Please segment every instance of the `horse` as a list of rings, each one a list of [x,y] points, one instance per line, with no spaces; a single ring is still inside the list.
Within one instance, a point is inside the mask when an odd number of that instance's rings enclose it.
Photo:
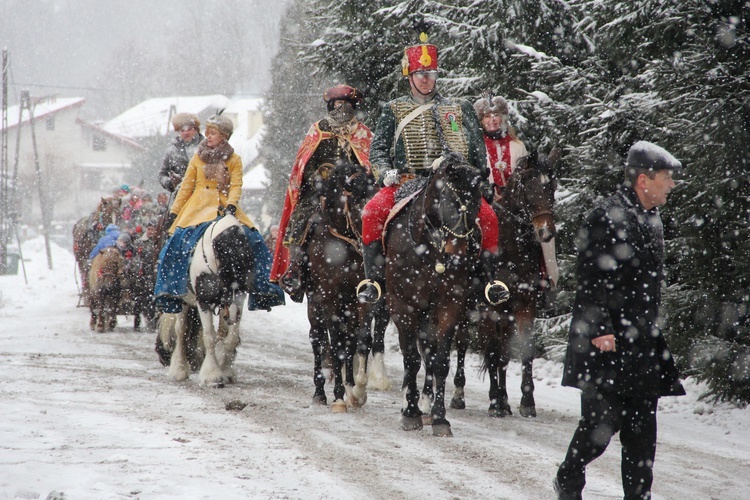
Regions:
[[[156,313],[153,301],[153,292],[156,279],[155,259],[156,249],[154,242],[149,240],[143,241],[137,240],[134,245],[132,256],[125,261],[124,275],[126,284],[125,290],[127,297],[123,297],[121,314],[133,314],[134,318],[133,331],[140,331],[142,313],[147,320],[150,328],[154,327]]]
[[[449,369],[452,339],[462,319],[466,316],[480,260],[481,236],[477,218],[482,198],[482,183],[489,175],[488,169],[479,170],[469,165],[459,153],[449,153],[435,162],[425,181],[425,187],[401,211],[391,216],[385,235],[386,259],[386,297],[391,318],[397,327],[404,366],[403,390],[405,403],[401,410],[401,429],[409,431],[423,429],[423,415],[429,412],[426,422],[432,424],[433,436],[452,437],[450,422],[445,417],[445,387]],[[421,364],[424,355],[426,376],[421,402],[416,380]]]
[[[182,312],[173,315],[164,313],[160,328],[160,338],[156,340],[158,349],[160,339],[163,348],[169,350],[169,361],[168,378],[177,381],[187,380],[192,369],[191,358],[202,358],[198,377],[200,385],[218,387],[235,382],[236,376],[233,365],[240,339],[240,324],[245,298],[253,289],[254,272],[253,265],[254,258],[252,248],[239,221],[230,213],[209,225],[197,243],[189,264],[189,290],[183,301]],[[198,353],[189,354],[189,310],[192,306],[197,309],[201,325]],[[218,319],[218,329],[214,326]]]
[[[114,247],[104,249],[94,257],[90,265],[89,276],[87,280],[88,286],[89,305],[91,313],[90,328],[99,332],[105,332],[112,331],[116,325],[116,319],[123,286],[125,260],[118,249]]]
[[[120,213],[121,199],[113,197],[102,197],[95,211],[88,216],[81,218],[75,223],[72,231],[73,241],[73,252],[81,280],[82,298],[85,305],[89,305],[89,292],[88,279],[90,266],[89,255],[103,234],[105,228],[109,223],[117,224]]]
[[[361,407],[367,401],[367,360],[371,345],[370,327],[373,316],[370,305],[357,302],[356,285],[364,279],[364,269],[361,251],[361,212],[373,189],[373,179],[362,166],[340,161],[328,174],[320,187],[321,205],[309,232],[306,253],[309,272],[305,287],[307,299],[307,313],[310,324],[309,334],[314,356],[313,382],[315,387],[313,402],[317,404],[328,404],[325,389],[326,376],[322,373],[328,350],[331,354],[334,402],[330,405],[332,412],[347,413],[347,407]]]
[[[525,417],[536,417],[532,368],[535,349],[533,337],[533,325],[544,289],[555,285],[557,280],[557,263],[554,253],[555,226],[554,221],[554,196],[556,188],[554,165],[559,157],[559,149],[554,149],[547,158],[534,152],[521,160],[518,167],[510,177],[499,204],[494,205],[500,225],[500,252],[501,272],[511,292],[509,301],[494,307],[483,306],[477,326],[479,350],[483,355],[483,369],[489,373],[490,382],[488,414],[492,417],[504,417],[512,414],[506,388],[506,371],[511,355],[511,341],[515,332],[522,366],[521,398],[519,413]],[[458,401],[456,408],[464,402]]]

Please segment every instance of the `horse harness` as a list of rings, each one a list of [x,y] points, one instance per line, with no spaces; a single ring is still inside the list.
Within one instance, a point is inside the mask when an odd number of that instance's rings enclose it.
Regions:
[[[352,194],[352,191],[344,189],[343,193],[345,196],[344,209],[344,213],[347,223],[347,229],[352,232],[354,236],[353,238],[340,233],[337,229],[329,225],[326,225],[330,234],[335,237],[344,241],[353,247],[358,254],[362,256],[362,237],[361,233],[357,228],[351,214],[351,210],[349,205],[349,201]],[[352,180],[365,173],[360,170],[346,178],[344,185],[350,185]],[[325,199],[321,199],[321,209],[324,209]]]

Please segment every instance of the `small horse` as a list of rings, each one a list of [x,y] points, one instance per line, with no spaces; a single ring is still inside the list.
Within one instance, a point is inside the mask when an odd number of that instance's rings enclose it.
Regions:
[[[477,326],[480,350],[484,355],[483,366],[490,374],[490,404],[488,412],[491,417],[502,417],[512,414],[506,389],[506,370],[510,359],[512,334],[516,332],[522,365],[521,399],[519,411],[523,417],[536,417],[532,368],[534,354],[533,325],[542,290],[557,283],[557,263],[554,253],[554,195],[556,188],[554,165],[559,157],[559,149],[554,149],[548,157],[539,157],[535,152],[524,159],[510,177],[499,205],[495,206],[500,226],[500,246],[502,271],[511,292],[509,301],[495,307],[484,307]],[[545,265],[546,277],[542,277],[543,261]]]
[[[76,222],[72,230],[73,242],[73,252],[81,279],[82,298],[84,305],[89,305],[89,290],[88,281],[90,265],[89,255],[103,234],[106,226],[111,223],[117,224],[120,213],[121,198],[108,197],[101,199],[95,211],[88,216],[82,218]]]
[[[386,253],[386,296],[391,317],[398,330],[404,366],[403,388],[406,405],[402,408],[401,427],[405,430],[420,430],[423,426],[423,415],[429,411],[434,436],[452,436],[451,425],[445,417],[445,387],[449,369],[451,344],[459,323],[466,315],[480,259],[480,229],[476,221],[480,206],[482,182],[490,173],[470,167],[460,154],[448,153],[430,173],[425,188],[402,210],[390,219],[385,239]],[[426,374],[421,403],[416,381],[424,355]]]
[[[113,246],[103,250],[95,256],[90,265],[89,276],[87,280],[89,289],[89,305],[91,313],[90,328],[99,332],[107,332],[113,330],[117,322],[117,314],[122,292],[125,262],[119,250]]]
[[[198,241],[189,265],[189,292],[185,297],[182,312],[175,315],[166,315],[161,325],[160,338],[165,349],[171,349],[168,377],[177,381],[186,380],[192,370],[188,351],[189,306],[197,307],[202,327],[201,333],[203,350],[199,379],[201,385],[220,387],[235,381],[236,375],[233,365],[240,339],[240,322],[246,295],[253,290],[254,273],[252,248],[239,221],[232,215],[228,215],[212,223]],[[168,338],[173,329],[175,338]],[[218,331],[214,325],[218,316]],[[170,319],[175,319],[172,325]]]
[[[331,406],[332,412],[347,412],[347,406],[359,407],[365,404],[367,397],[367,359],[370,349],[370,326],[372,319],[369,305],[359,303],[356,294],[357,284],[365,278],[361,253],[361,212],[373,189],[373,179],[362,166],[342,161],[330,171],[320,190],[321,200],[319,215],[308,236],[307,255],[309,274],[305,290],[308,306],[309,334],[314,356],[314,403],[327,404],[323,366],[327,349],[331,350],[334,385],[334,401]]]
[[[156,249],[152,241],[137,241],[134,245],[132,258],[126,259],[124,275],[126,283],[127,301],[123,299],[123,305],[127,308],[120,314],[134,314],[134,331],[140,331],[142,313],[152,329],[156,313],[153,301],[153,292],[156,279],[156,270],[154,265]]]

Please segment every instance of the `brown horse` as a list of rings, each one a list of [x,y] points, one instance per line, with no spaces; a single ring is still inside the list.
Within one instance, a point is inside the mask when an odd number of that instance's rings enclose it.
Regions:
[[[533,325],[541,295],[544,289],[557,284],[557,265],[554,254],[555,228],[553,214],[555,188],[554,165],[560,154],[556,148],[548,157],[540,157],[535,152],[522,160],[509,179],[499,204],[495,205],[500,227],[500,244],[502,275],[511,292],[509,301],[494,307],[482,307],[478,327],[479,347],[484,356],[483,367],[489,372],[490,382],[488,414],[493,417],[502,417],[512,414],[506,389],[506,371],[511,355],[511,340],[515,332],[522,368],[520,414],[525,417],[536,417],[532,368],[534,354]],[[461,397],[455,406],[460,408],[463,402]],[[459,358],[463,354],[459,346]]]
[[[75,223],[72,233],[73,239],[73,252],[82,284],[81,288],[82,292],[83,306],[89,305],[89,293],[88,279],[90,266],[89,255],[99,240],[108,224],[117,224],[119,219],[121,202],[120,198],[108,197],[101,199],[95,211],[88,216],[82,218]]]
[[[365,278],[361,253],[361,212],[373,191],[373,179],[361,166],[348,163],[339,163],[329,173],[321,188],[321,203],[319,215],[308,236],[307,255],[309,274],[305,289],[308,307],[309,334],[314,356],[314,391],[313,402],[321,404],[328,403],[324,387],[326,380],[323,370],[326,354],[330,349],[334,383],[332,412],[347,412],[347,406],[358,407],[366,403],[367,359],[370,348],[370,306],[357,302],[356,285]]]
[[[117,324],[117,314],[120,302],[123,285],[125,260],[115,246],[103,249],[91,262],[88,279],[91,317],[90,325],[91,329],[100,332],[112,331]]]
[[[434,436],[452,436],[451,425],[445,417],[445,385],[449,370],[451,344],[461,319],[466,317],[479,259],[481,233],[476,221],[481,201],[481,183],[489,175],[468,165],[460,154],[450,153],[430,172],[423,190],[389,222],[386,237],[386,296],[391,317],[397,327],[404,366],[403,388],[406,406],[402,408],[401,427],[405,430],[417,430],[423,427],[423,415],[429,411]],[[426,375],[421,404],[416,377],[421,367],[421,356],[424,356]]]

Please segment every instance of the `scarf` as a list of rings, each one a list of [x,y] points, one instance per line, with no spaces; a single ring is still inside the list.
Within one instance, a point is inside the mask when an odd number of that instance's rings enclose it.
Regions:
[[[207,140],[205,138],[198,146],[196,153],[202,161],[208,164],[214,163],[225,162],[234,154],[234,150],[231,145],[224,140],[214,148],[210,148],[207,144]]]

